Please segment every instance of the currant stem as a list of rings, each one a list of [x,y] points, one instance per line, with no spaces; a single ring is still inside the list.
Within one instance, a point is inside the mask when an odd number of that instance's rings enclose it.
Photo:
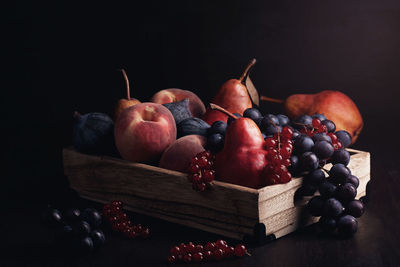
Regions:
[[[225,114],[234,119],[238,119],[234,114],[225,109],[218,105],[211,103],[210,104],[210,108],[214,110],[217,110]]]
[[[256,63],[256,59],[254,57],[249,63],[242,74],[239,79],[239,82],[242,82],[247,75],[249,71],[255,64]]]
[[[249,256],[253,256],[246,250],[245,254]]]
[[[277,103],[281,104],[285,102],[285,100],[281,99],[272,98],[265,96],[262,95],[260,98],[262,101],[265,101]]]
[[[122,72],[126,85],[126,95],[128,100],[132,99],[130,97],[130,89],[129,80],[125,70],[124,69],[120,69],[121,73]]]

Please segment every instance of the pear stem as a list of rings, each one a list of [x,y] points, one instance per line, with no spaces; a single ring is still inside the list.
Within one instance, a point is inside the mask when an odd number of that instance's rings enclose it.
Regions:
[[[237,117],[232,113],[227,110],[216,104],[210,103],[210,108],[214,110],[217,110],[223,113],[236,120],[237,119],[239,118]]]
[[[79,112],[75,111],[74,110],[73,117],[75,119],[76,119],[80,117],[81,115]]]
[[[256,63],[256,59],[254,57],[249,63],[242,74],[239,79],[239,82],[242,82],[247,75],[249,71],[255,64]]]
[[[272,98],[264,96],[261,96],[260,100],[261,99],[263,101],[265,101],[277,103],[281,104],[285,102],[284,100],[280,99]]]
[[[125,70],[124,69],[120,69],[121,73],[122,72],[126,85],[126,95],[128,100],[132,99],[130,97],[130,89],[129,80]]]

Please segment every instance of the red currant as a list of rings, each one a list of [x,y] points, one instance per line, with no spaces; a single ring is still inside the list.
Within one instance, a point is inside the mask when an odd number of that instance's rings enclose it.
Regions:
[[[291,164],[291,162],[289,158],[283,158],[283,161],[282,159],[281,164],[287,167],[289,167]]]
[[[115,207],[119,207],[122,208],[123,206],[123,205],[122,201],[116,200],[118,201],[115,201],[111,202],[111,205]]]
[[[195,245],[191,242],[189,242],[186,246],[188,254],[189,253],[194,253],[195,251]]]
[[[143,229],[140,234],[142,238],[148,238],[150,234],[150,229],[146,227],[146,228]]]
[[[185,254],[183,258],[184,262],[189,263],[192,261],[192,256],[189,252],[188,254]]]
[[[338,138],[337,137],[334,133],[328,133],[328,135],[331,139],[332,140],[332,144],[337,142]]]
[[[220,248],[216,249],[213,253],[213,255],[214,259],[218,261],[223,259],[224,257],[224,251],[221,249]]]
[[[200,168],[198,164],[191,164],[189,167],[189,173],[194,174],[199,172],[200,170]]]
[[[205,183],[209,183],[213,181],[215,176],[215,171],[213,170],[203,170],[202,173],[202,178]]]
[[[234,250],[234,252],[237,257],[241,257],[245,255],[247,251],[245,246],[241,244],[240,244],[236,246]]]
[[[196,183],[196,184],[201,182],[202,180],[201,174],[195,174],[191,175],[188,176],[191,176],[192,183]]]
[[[203,254],[205,260],[209,260],[213,259],[213,252],[209,250],[206,250]]]
[[[272,138],[266,138],[265,141],[265,147],[268,148],[275,148],[276,146],[276,141]]]
[[[266,183],[267,185],[271,185],[279,183],[280,179],[280,176],[278,174],[274,173],[271,173],[267,175],[266,179]]]
[[[210,158],[211,157],[211,153],[205,150],[205,151],[200,152],[198,155],[199,157],[203,157]]]
[[[289,140],[291,139],[293,135],[293,131],[290,127],[286,126],[282,128],[281,135],[283,139],[287,139]]]
[[[322,125],[320,124],[322,124],[320,120],[316,118],[315,117],[312,121],[312,126],[317,129]]]
[[[225,258],[230,258],[234,256],[234,251],[235,251],[234,247],[230,246],[229,246],[225,248],[224,252]]]
[[[203,259],[203,253],[201,252],[198,252],[194,253],[192,257],[193,259],[193,261],[197,262],[201,262]]]
[[[172,264],[176,262],[176,257],[173,255],[169,255],[167,259],[170,264]]]
[[[328,128],[324,125],[321,125],[317,130],[317,132],[322,133],[322,132],[327,133],[328,132]]]
[[[182,242],[179,246],[181,254],[182,253],[183,254],[187,252],[187,246],[183,243]]]
[[[280,183],[286,183],[290,181],[291,181],[292,177],[289,171],[284,171],[279,174],[280,178]]]
[[[203,246],[199,244],[195,246],[195,252],[203,252]]]
[[[208,164],[208,159],[204,157],[201,157],[198,162],[198,165],[202,168],[207,167],[209,163]]]
[[[291,145],[287,145],[285,144],[281,149],[281,154],[282,158],[286,159],[290,157],[292,153],[292,147]]]
[[[204,191],[205,191],[206,187],[206,184],[203,182],[196,184],[196,189],[201,192]]]
[[[205,246],[205,250],[212,251],[214,251],[216,248],[216,244],[213,242],[208,242]]]
[[[224,240],[219,239],[219,241],[218,239],[215,243],[217,248],[224,249],[228,246],[226,241]]]
[[[180,254],[180,248],[178,246],[174,246],[172,247],[171,247],[170,251],[171,255],[172,255],[176,256]]]

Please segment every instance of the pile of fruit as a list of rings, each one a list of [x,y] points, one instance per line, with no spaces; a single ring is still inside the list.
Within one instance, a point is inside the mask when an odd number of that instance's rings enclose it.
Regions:
[[[261,100],[284,103],[287,116],[283,114],[263,114],[252,104],[260,102],[246,85],[250,68],[256,63],[252,60],[239,79],[231,79],[224,83],[207,108],[193,92],[179,89],[169,89],[161,90],[152,97],[150,102],[141,102],[130,97],[129,83],[126,73],[122,70],[126,81],[127,97],[117,102],[113,120],[108,115],[100,113],[92,113],[81,115],[76,112],[73,139],[75,148],[84,153],[107,154],[121,157],[125,160],[155,165],[168,169],[188,173],[188,177],[195,190],[203,191],[212,186],[213,179],[253,188],[289,182],[293,177],[304,176],[304,186],[299,190],[302,195],[311,196],[318,190],[321,195],[310,201],[310,209],[315,216],[324,215],[321,219],[324,224],[339,225],[347,224],[349,216],[353,216],[350,221],[359,216],[363,208],[359,202],[354,202],[358,179],[350,174],[350,170],[346,167],[350,159],[350,155],[345,148],[355,142],[363,126],[362,118],[354,102],[345,94],[335,91],[325,91],[312,95],[292,95],[284,101],[262,96]],[[333,167],[330,171],[322,169],[326,163],[332,163]],[[337,208],[337,212],[331,212],[333,205]],[[337,202],[341,202],[341,209]]]

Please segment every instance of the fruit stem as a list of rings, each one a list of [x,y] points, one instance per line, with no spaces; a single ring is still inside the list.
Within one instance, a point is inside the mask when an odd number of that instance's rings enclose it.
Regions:
[[[120,70],[122,73],[123,74],[126,85],[126,95],[128,100],[132,99],[130,97],[130,87],[128,77],[125,70],[124,69],[120,69]]]
[[[78,119],[81,115],[79,112],[75,111],[74,110],[73,117],[74,119]]]
[[[210,104],[210,108],[214,110],[217,110],[225,114],[234,119],[238,119],[234,114],[225,109],[218,105],[211,103]]]
[[[239,79],[239,82],[242,82],[247,75],[249,71],[254,65],[256,63],[256,59],[254,57],[249,63],[242,74]]]
[[[280,99],[272,98],[264,96],[261,96],[261,100],[264,101],[272,102],[281,104],[285,102],[284,100]]]
[[[249,256],[253,256],[246,250],[245,254]]]

